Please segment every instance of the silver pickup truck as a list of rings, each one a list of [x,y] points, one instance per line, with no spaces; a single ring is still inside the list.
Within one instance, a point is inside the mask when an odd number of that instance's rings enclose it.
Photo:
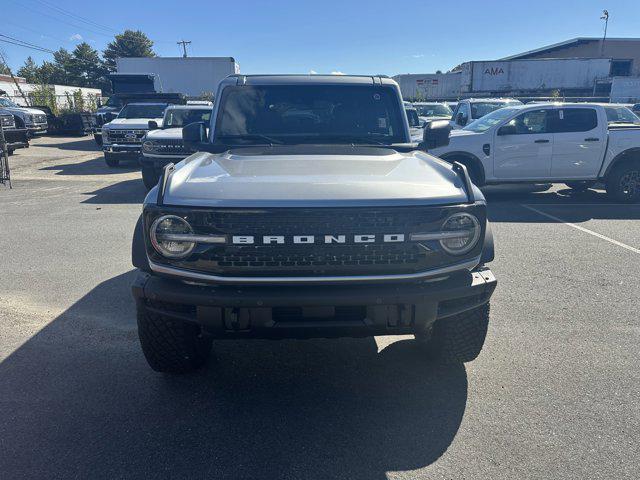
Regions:
[[[209,357],[213,339],[240,338],[329,337],[413,334],[428,355],[445,362],[471,361],[481,352],[489,321],[489,302],[497,281],[486,265],[493,259],[493,242],[483,195],[471,182],[465,167],[435,158],[425,151],[447,143],[450,129],[448,122],[431,122],[425,129],[421,144],[410,142],[409,127],[398,85],[392,79],[367,76],[234,76],[221,81],[211,121],[188,124],[183,130],[184,144],[198,152],[165,169],[159,183],[148,193],[133,237],[132,260],[139,272],[133,286],[141,345],[150,367],[161,372],[188,372],[201,366]]]

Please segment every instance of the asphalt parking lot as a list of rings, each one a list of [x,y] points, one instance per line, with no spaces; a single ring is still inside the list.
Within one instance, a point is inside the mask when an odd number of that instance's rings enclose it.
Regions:
[[[146,192],[134,163],[109,170],[90,138],[41,137],[12,157],[13,189],[0,188],[0,478],[66,478],[350,479],[459,478],[637,478],[640,471],[640,288],[640,206],[612,205],[601,190],[573,194],[562,185],[498,188],[487,191],[497,248],[497,259],[491,265],[500,283],[492,301],[492,321],[483,354],[472,364],[443,368],[425,361],[408,336],[334,340],[221,342],[214,345],[216,360],[197,374],[179,377],[163,376],[148,368],[137,341],[134,306],[128,287],[134,275],[130,260],[130,238]]]

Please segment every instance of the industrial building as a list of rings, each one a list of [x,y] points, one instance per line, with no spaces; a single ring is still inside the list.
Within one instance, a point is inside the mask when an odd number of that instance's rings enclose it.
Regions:
[[[640,102],[640,38],[612,38],[604,40],[596,38],[577,38],[496,60],[467,62],[444,74],[411,74],[395,76],[405,99],[451,100],[468,97],[509,96],[528,98],[551,97],[604,101],[627,102]]]
[[[9,75],[0,74],[0,95],[5,95],[14,102],[19,105],[28,106],[28,103],[22,95],[23,93],[28,99],[33,91],[39,89],[40,85],[29,83],[22,77],[12,77]],[[73,86],[57,85],[47,85],[51,92],[55,97],[58,108],[67,108],[69,105],[69,99],[73,97],[74,93],[80,91],[85,100],[88,100],[91,96],[95,102],[100,97],[102,93],[100,89]]]

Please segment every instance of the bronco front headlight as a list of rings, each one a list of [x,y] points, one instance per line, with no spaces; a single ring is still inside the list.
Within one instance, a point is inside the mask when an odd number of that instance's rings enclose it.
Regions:
[[[467,213],[455,213],[447,218],[442,227],[442,237],[439,242],[443,249],[448,253],[452,255],[461,255],[469,252],[476,246],[481,234],[481,227],[479,221],[474,215]]]
[[[192,238],[193,232],[192,228],[186,220],[176,215],[165,215],[156,219],[152,224],[150,230],[150,236],[151,242],[156,251],[167,258],[178,259],[187,257],[193,250],[196,244],[188,239]]]

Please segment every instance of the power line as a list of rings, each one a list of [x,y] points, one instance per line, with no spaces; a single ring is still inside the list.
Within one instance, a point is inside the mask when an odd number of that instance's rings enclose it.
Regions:
[[[54,51],[47,49],[39,47],[32,46],[17,42],[0,38],[0,42],[2,42],[15,45],[34,50],[52,54],[54,53]]]
[[[99,35],[111,38],[114,34],[109,34],[91,29],[87,27],[78,25],[50,14],[40,11],[34,9],[28,6],[24,5],[21,1],[19,4],[20,8],[26,9],[34,13],[45,16],[58,22],[64,23],[78,29],[83,30]]]
[[[116,32],[116,30],[112,28],[96,22],[90,19],[83,17],[72,12],[64,9],[58,6],[43,0],[35,0],[39,3],[46,7],[57,11],[65,15],[68,15],[80,21],[98,28],[113,32]]]
[[[28,48],[30,47],[36,49],[44,51],[51,53],[54,53],[54,51],[38,45],[18,39],[17,38],[2,34],[0,34],[0,37],[3,37],[12,41],[21,43],[24,46]]]

